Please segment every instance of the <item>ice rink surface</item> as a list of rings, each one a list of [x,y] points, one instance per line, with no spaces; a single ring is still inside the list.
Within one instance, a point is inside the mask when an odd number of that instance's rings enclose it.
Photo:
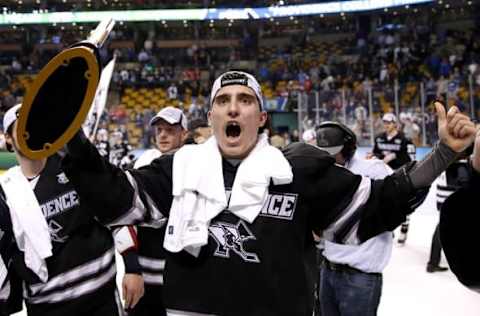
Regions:
[[[378,316],[480,316],[480,294],[473,292],[462,286],[451,272],[426,273],[426,264],[428,260],[432,235],[438,220],[435,201],[435,189],[431,189],[426,201],[411,217],[409,234],[405,246],[400,247],[395,240],[392,258],[384,273],[384,286]],[[121,280],[123,267],[120,263],[117,279]],[[15,316],[26,316],[25,312],[15,314]],[[446,265],[445,259],[442,263]]]

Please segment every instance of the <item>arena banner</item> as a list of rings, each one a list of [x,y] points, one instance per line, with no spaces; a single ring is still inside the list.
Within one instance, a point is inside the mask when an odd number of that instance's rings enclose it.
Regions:
[[[354,1],[336,1],[320,3],[249,8],[173,9],[143,10],[103,11],[49,12],[39,11],[31,13],[8,13],[0,14],[0,25],[25,24],[79,23],[89,23],[98,22],[108,18],[115,18],[116,21],[134,22],[151,21],[165,21],[194,20],[198,21],[219,20],[240,20],[259,19],[282,18],[294,16],[304,16],[311,15],[360,12],[411,5],[429,3],[434,0],[356,0]]]

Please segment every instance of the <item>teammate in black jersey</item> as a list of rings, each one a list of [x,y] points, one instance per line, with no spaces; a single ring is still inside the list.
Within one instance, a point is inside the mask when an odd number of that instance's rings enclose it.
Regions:
[[[165,234],[165,227],[157,228],[137,226],[136,229],[137,233],[139,262],[141,266],[145,284],[145,294],[138,303],[129,312],[129,316],[162,316],[166,315],[165,305],[162,298],[164,278],[165,262],[165,250],[163,247],[163,238]],[[143,153],[136,162],[134,168],[140,168],[149,164],[156,158],[162,155],[169,154],[179,149],[184,143],[188,134],[187,128],[188,124],[187,118],[180,109],[172,107],[165,107],[160,111],[151,119],[150,124],[151,128],[155,130],[155,143],[156,147],[148,150]],[[131,231],[133,227],[128,227]],[[123,230],[128,229],[124,226]]]
[[[398,169],[415,158],[415,153],[416,149],[412,142],[400,131],[398,129],[396,116],[392,113],[386,113],[382,118],[385,130],[386,131],[375,137],[375,142],[373,151],[373,155],[379,159],[381,159],[390,166],[394,170]],[[409,217],[407,217],[405,222],[401,226],[398,242],[403,245],[406,241],[409,228]]]
[[[425,189],[472,140],[475,130],[472,122],[452,106],[447,115],[441,105],[436,106],[439,113],[439,134],[442,141],[426,159],[411,168],[402,169],[383,180],[374,181],[354,175],[344,168],[336,166],[332,157],[311,145],[297,143],[289,146],[280,154],[288,161],[286,166],[273,148],[267,147],[259,130],[265,123],[267,116],[263,109],[263,97],[258,83],[254,77],[245,73],[232,71],[221,75],[212,88],[209,118],[215,134],[205,144],[184,146],[173,155],[165,155],[142,168],[125,172],[113,166],[99,156],[95,148],[79,133],[68,145],[69,154],[62,164],[81,198],[103,223],[112,225],[138,223],[162,224],[168,219],[164,245],[168,247],[165,276],[165,300],[168,315],[277,316],[312,316],[315,269],[315,248],[311,232],[329,229],[340,234],[344,243],[357,243],[398,227],[426,193]],[[293,180],[284,175],[285,166],[292,168]],[[260,153],[276,159],[260,159]]]
[[[395,115],[391,113],[387,113],[382,118],[385,130],[386,131],[375,137],[374,149],[373,150],[373,155],[379,159],[381,159],[393,169],[395,170],[407,163],[411,161],[408,145],[412,142],[406,138],[402,132],[397,129],[397,120]]]
[[[2,261],[8,265],[8,271],[13,279],[0,280],[2,285],[1,293],[8,300],[0,300],[0,310],[10,311],[17,309],[22,295],[22,289],[18,282],[24,282],[23,296],[28,316],[73,316],[88,315],[92,316],[123,315],[121,304],[117,294],[115,278],[116,273],[114,243],[111,231],[96,221],[88,209],[82,204],[72,184],[60,167],[61,157],[55,155],[46,159],[32,160],[24,156],[18,149],[16,137],[16,121],[19,104],[5,113],[4,125],[8,149],[14,149],[19,166],[10,169],[0,177],[0,230],[2,237],[0,247]],[[123,253],[127,273],[141,273],[138,263],[131,263],[128,241]],[[33,190],[32,199],[26,207],[15,202],[15,194],[22,194],[26,200],[28,190]],[[19,179],[27,186],[10,189],[9,184]],[[39,229],[39,234],[31,236],[25,231],[29,229]],[[16,216],[17,212],[29,212],[27,217]],[[18,220],[34,221],[29,225]],[[7,302],[17,303],[12,305]]]

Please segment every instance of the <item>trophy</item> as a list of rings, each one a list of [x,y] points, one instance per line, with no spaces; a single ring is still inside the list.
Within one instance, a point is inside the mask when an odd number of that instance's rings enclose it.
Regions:
[[[110,19],[101,22],[91,33],[88,39],[73,45],[56,55],[38,74],[26,93],[19,114],[17,129],[17,138],[20,151],[27,157],[31,159],[40,159],[45,158],[55,153],[69,141],[81,127],[93,102],[101,73],[101,65],[98,50],[104,43],[116,23]]]

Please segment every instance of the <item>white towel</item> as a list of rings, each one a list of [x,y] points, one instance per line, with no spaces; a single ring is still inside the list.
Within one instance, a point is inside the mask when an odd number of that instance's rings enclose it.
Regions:
[[[52,246],[48,226],[39,204],[29,182],[23,174],[19,166],[11,168],[0,177],[0,182],[4,191],[6,196],[6,200],[10,213],[14,235],[19,249],[24,252],[24,259],[26,266],[36,274],[42,282],[48,281],[48,272],[45,259],[52,255]]]
[[[222,165],[222,158],[215,137],[210,137],[208,141],[201,145],[191,145],[184,146],[175,154],[173,164],[173,184],[172,193],[174,197],[172,204],[163,247],[172,252],[178,252],[184,249],[193,255],[197,257],[202,246],[208,244],[208,228],[211,220],[228,207],[224,183]],[[229,210],[238,217],[252,223],[258,215],[268,196],[268,187],[271,181],[277,185],[290,183],[293,178],[290,164],[279,150],[269,145],[266,135],[261,135],[255,147],[239,166],[232,189],[230,200]]]

